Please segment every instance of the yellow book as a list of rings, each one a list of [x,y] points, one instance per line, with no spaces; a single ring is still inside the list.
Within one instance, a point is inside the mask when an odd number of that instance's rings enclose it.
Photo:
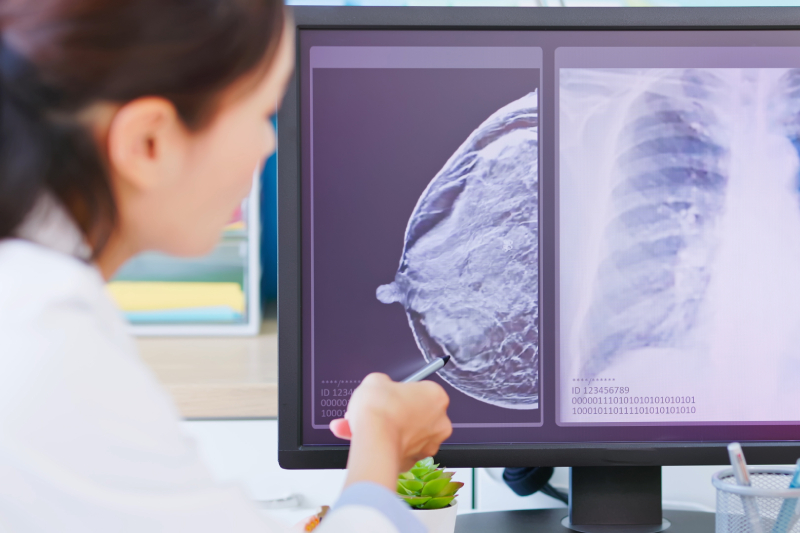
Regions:
[[[137,311],[161,310],[203,307],[226,306],[239,313],[245,313],[245,296],[239,284],[232,282],[154,282],[116,281],[108,284],[107,289],[122,310],[131,312]]]
[[[243,221],[239,221],[230,224],[225,227],[224,230],[225,231],[246,230],[246,226],[244,222]]]

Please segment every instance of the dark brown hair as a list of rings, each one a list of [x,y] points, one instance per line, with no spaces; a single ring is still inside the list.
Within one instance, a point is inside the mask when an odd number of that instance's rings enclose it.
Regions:
[[[188,128],[201,129],[213,116],[223,90],[271,60],[284,26],[284,9],[282,0],[0,0],[0,199],[0,239],[11,237],[42,194],[49,191],[65,206],[98,254],[114,226],[117,213],[104,159],[89,130],[78,121],[77,114],[96,102],[124,103],[145,96],[161,96],[171,101]]]

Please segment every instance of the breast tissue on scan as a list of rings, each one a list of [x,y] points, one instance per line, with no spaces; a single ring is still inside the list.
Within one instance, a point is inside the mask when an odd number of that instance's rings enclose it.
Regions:
[[[492,405],[512,409],[537,409],[539,396],[538,215],[538,94],[534,91],[498,110],[480,125],[455,152],[429,184],[418,201],[407,226],[403,253],[394,282],[378,287],[376,297],[384,303],[402,303],[417,343],[427,361],[449,354],[452,360],[438,373],[446,382],[467,395]]]

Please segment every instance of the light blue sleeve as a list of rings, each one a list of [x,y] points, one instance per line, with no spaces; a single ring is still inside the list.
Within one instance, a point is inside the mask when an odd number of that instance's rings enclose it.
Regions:
[[[371,482],[359,482],[345,489],[334,505],[333,510],[349,505],[360,505],[372,507],[381,513],[395,526],[398,531],[405,533],[426,533],[426,528],[415,518],[407,505],[400,501],[394,493],[382,486]]]

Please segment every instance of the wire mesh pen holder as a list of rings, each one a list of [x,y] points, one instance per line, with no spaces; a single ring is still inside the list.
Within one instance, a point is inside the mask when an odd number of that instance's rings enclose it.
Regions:
[[[800,533],[800,506],[797,501],[800,496],[800,489],[792,489],[788,488],[794,473],[793,469],[773,468],[749,468],[751,483],[750,487],[737,485],[732,469],[726,469],[713,475],[712,482],[717,490],[716,502],[716,533]]]

